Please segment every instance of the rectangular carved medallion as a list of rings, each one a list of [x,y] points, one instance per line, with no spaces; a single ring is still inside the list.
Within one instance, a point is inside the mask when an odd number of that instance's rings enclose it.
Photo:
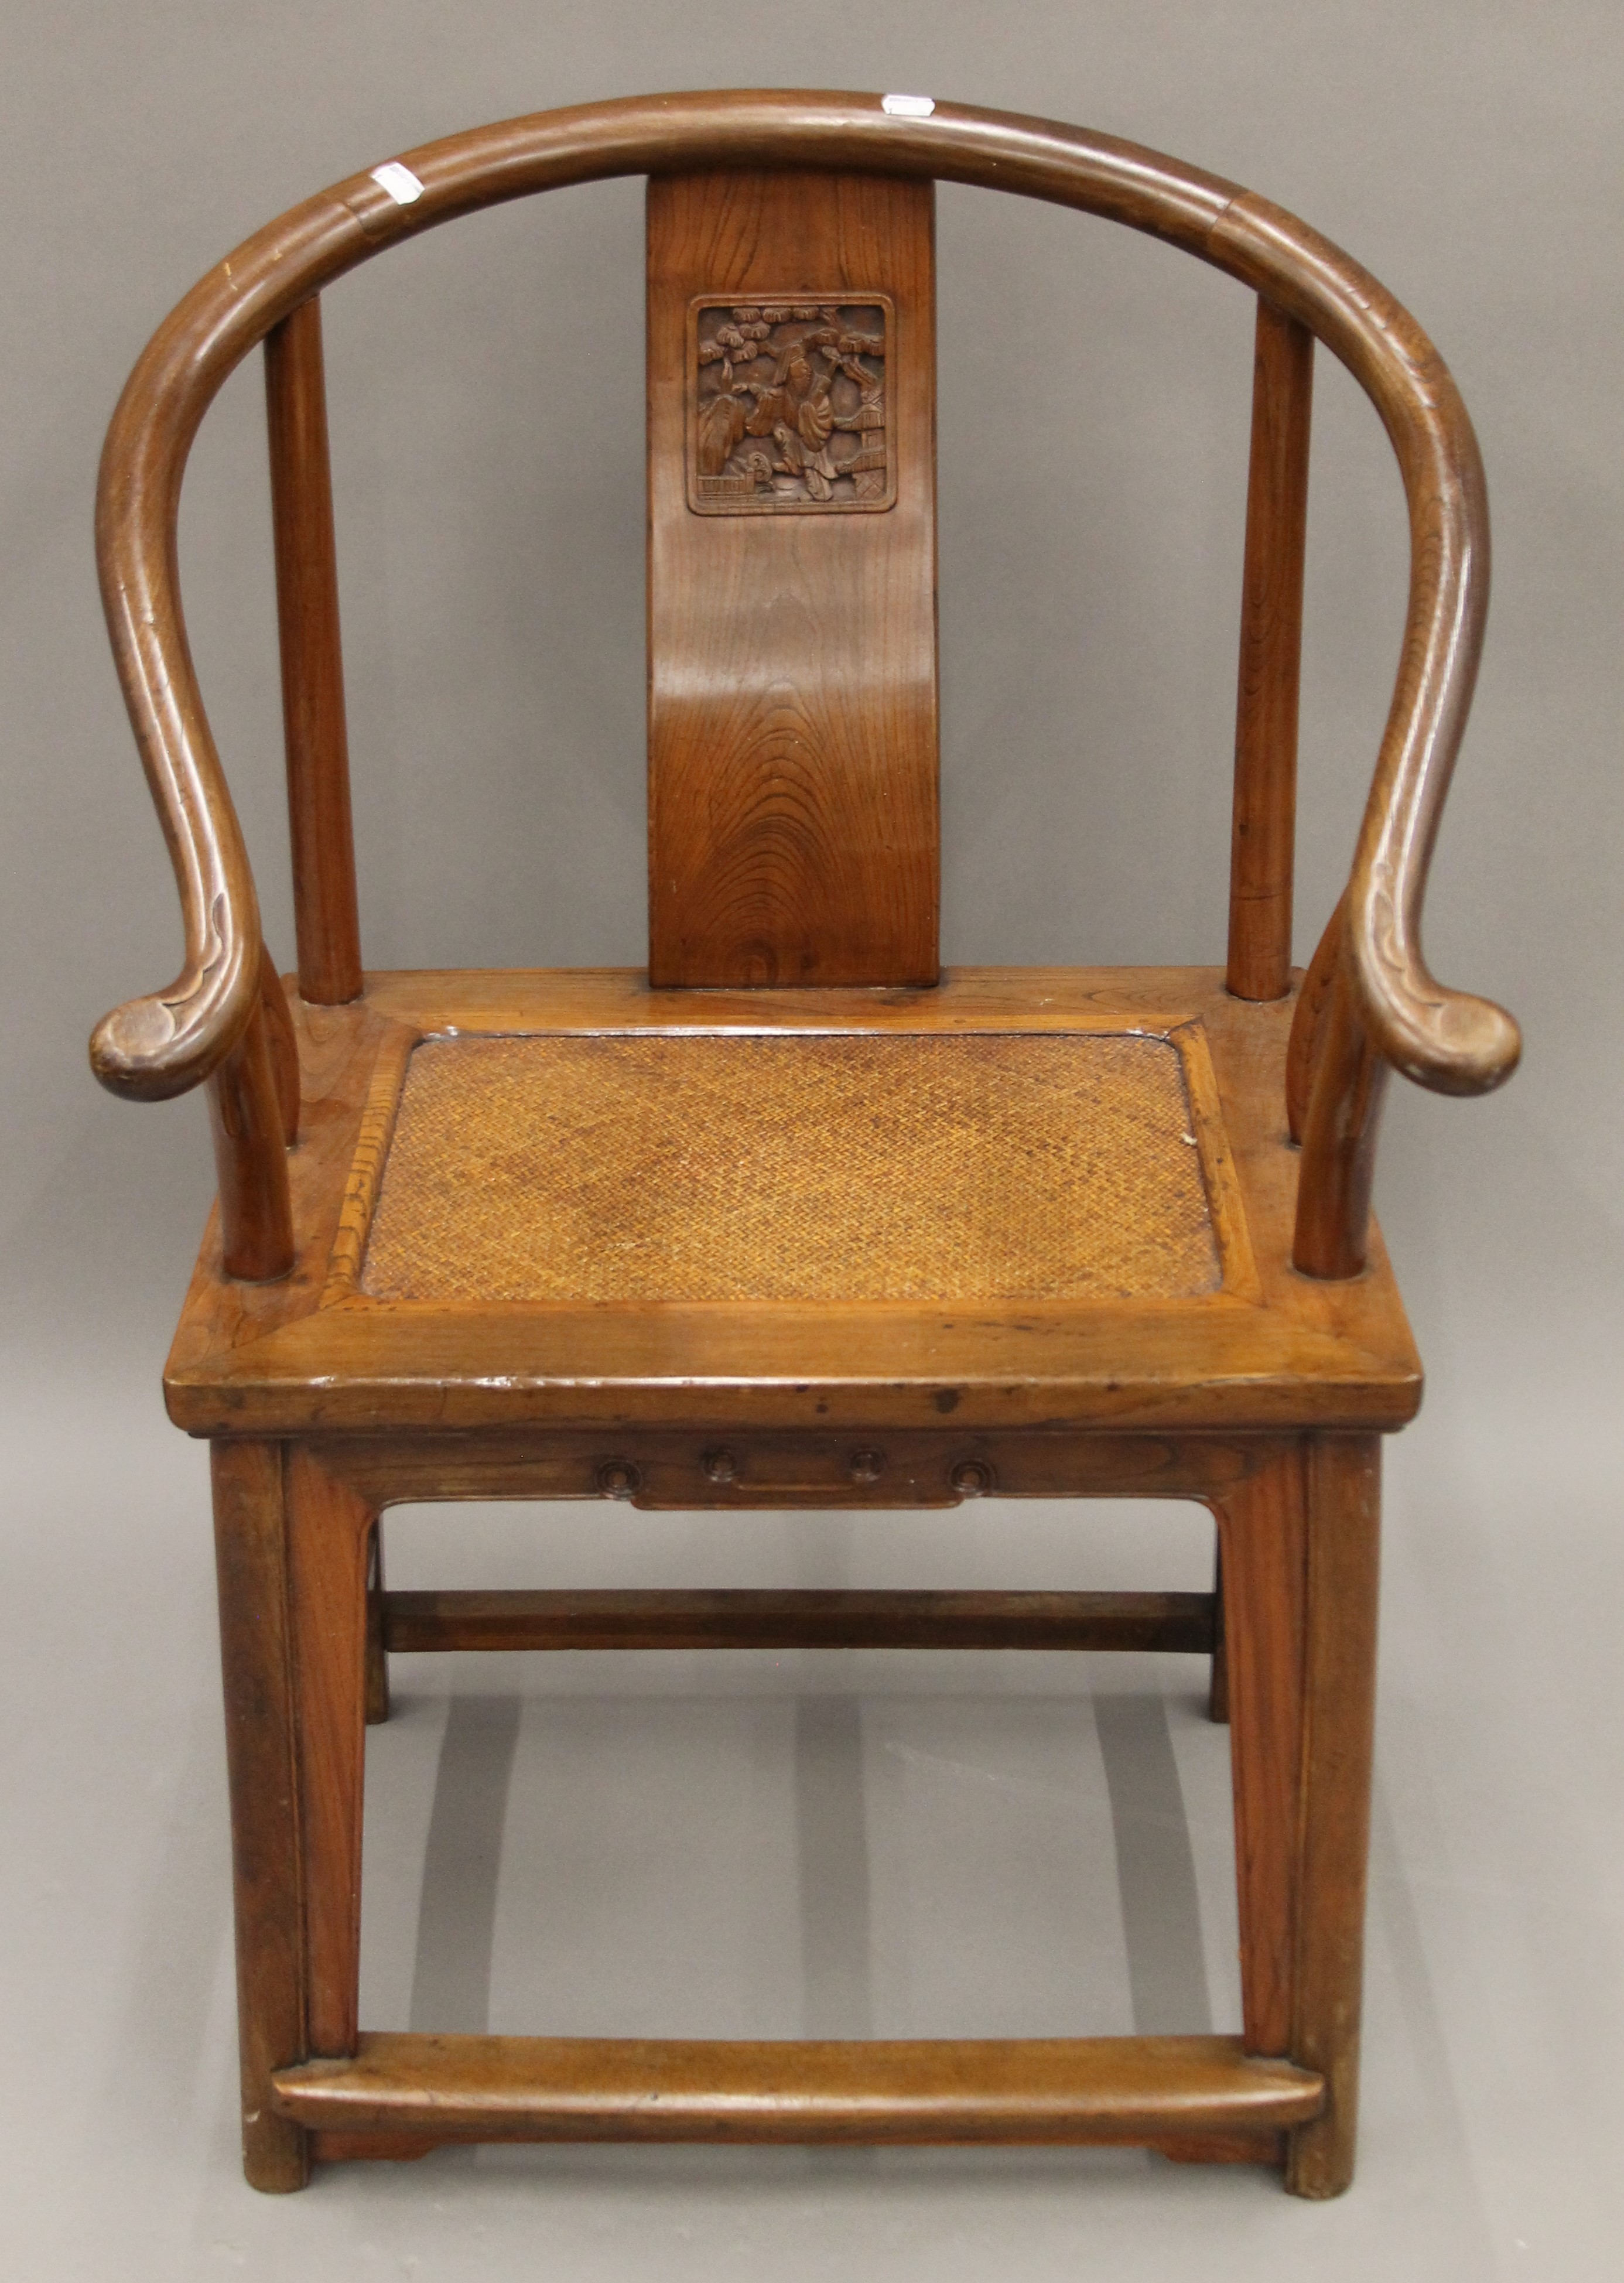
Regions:
[[[895,503],[896,452],[887,398],[886,358],[893,331],[892,302],[884,293],[835,291],[734,299],[699,296],[690,304],[688,331],[688,502],[698,514],[882,511]]]

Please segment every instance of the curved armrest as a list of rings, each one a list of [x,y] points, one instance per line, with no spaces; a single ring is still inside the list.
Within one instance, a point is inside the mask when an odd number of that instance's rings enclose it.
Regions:
[[[175,869],[184,927],[184,960],[180,974],[167,988],[120,1006],[99,1023],[90,1041],[91,1069],[110,1091],[136,1099],[167,1099],[196,1087],[215,1071],[242,1036],[258,1003],[260,922],[249,861],[198,692],[179,605],[175,557],[180,484],[191,437],[213,391],[175,386],[188,311],[198,297],[194,292],[160,330],[130,376],[109,430],[102,459],[97,511],[97,538],[104,608],[131,723]]]
[[[1472,694],[1488,595],[1489,542],[1486,487],[1475,435],[1450,374],[1429,340],[1391,295],[1340,249],[1268,201],[1246,194],[1229,205],[1212,231],[1211,257],[1247,278],[1311,328],[1356,375],[1378,408],[1400,463],[1411,525],[1411,574],[1403,657],[1346,897],[1344,955],[1371,1045],[1394,1067],[1430,1089],[1456,1095],[1488,1092],[1511,1074],[1520,1056],[1520,1034],[1512,1017],[1493,1001],[1447,988],[1432,977],[1420,949],[1420,916],[1434,840]]]
[[[1376,1051],[1415,1080],[1442,1092],[1481,1093],[1509,1076],[1520,1051],[1517,1026],[1501,1008],[1438,985],[1420,953],[1420,912],[1433,841],[1472,694],[1488,592],[1488,518],[1477,442],[1449,372],[1419,327],[1365,270],[1292,215],[1226,182],[1136,146],[1056,124],[943,104],[927,119],[890,117],[874,95],[748,90],[628,99],[503,122],[403,154],[416,191],[404,205],[372,174],[354,176],[290,211],[245,242],[181,302],[133,372],[108,438],[98,508],[104,596],[131,717],[176,868],[186,926],[187,964],[171,989],[119,1010],[99,1027],[91,1052],[98,1077],[116,1091],[156,1097],[183,1091],[214,1070],[241,1034],[254,1005],[258,921],[248,864],[197,690],[175,593],[175,535],[181,473],[199,419],[227,373],[275,323],[333,278],[405,238],[473,209],[570,183],[692,166],[794,164],[863,168],[981,183],[1100,214],[1156,234],[1243,279],[1303,322],[1347,365],[1376,403],[1398,456],[1410,508],[1413,561],[1404,652],[1347,898],[1348,950],[1357,1008]]]

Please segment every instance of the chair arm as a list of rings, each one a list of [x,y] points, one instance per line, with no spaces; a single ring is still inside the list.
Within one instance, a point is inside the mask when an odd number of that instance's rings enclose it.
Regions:
[[[1360,1016],[1375,1050],[1397,1071],[1436,1092],[1467,1095],[1492,1090],[1511,1073],[1520,1056],[1520,1034],[1512,1017],[1493,1001],[1445,987],[1432,977],[1421,952],[1420,919],[1427,873],[1442,806],[1471,703],[1487,610],[1490,549],[1486,487],[1475,435],[1452,378],[1430,341],[1392,296],[1339,248],[1270,202],[1248,194],[1233,200],[1214,227],[1208,253],[1306,323],[1356,375],[1377,407],[1398,456],[1410,515],[1412,563],[1403,657],[1346,896],[1345,954]]]
[[[167,988],[126,1002],[105,1017],[90,1038],[91,1070],[108,1090],[134,1099],[161,1100],[187,1092],[215,1072],[243,1037],[260,998],[260,921],[251,866],[197,683],[178,596],[176,535],[180,489],[190,445],[206,404],[253,334],[240,322],[221,323],[217,272],[174,311],[132,371],[110,426],[102,458],[97,504],[97,545],[103,604],[128,715],[174,868],[182,908],[185,954],[180,973]]]
[[[185,948],[181,973],[165,989],[126,1001],[105,1016],[91,1035],[89,1052],[93,1073],[111,1092],[136,1100],[164,1100],[189,1091],[211,1076],[241,1039],[259,1001],[260,952],[259,908],[239,830],[216,760],[209,769],[183,747],[149,757],[144,743],[144,760],[171,853],[183,908]]]

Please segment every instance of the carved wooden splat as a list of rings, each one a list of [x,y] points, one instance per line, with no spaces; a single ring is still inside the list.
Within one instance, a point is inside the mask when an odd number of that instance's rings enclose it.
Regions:
[[[820,170],[735,168],[651,177],[649,191],[649,472],[650,978],[657,986],[930,985],[937,980],[938,775],[936,651],[933,187],[929,183]]]
[[[689,309],[689,506],[702,515],[887,510],[895,500],[895,457],[889,435],[894,415],[887,401],[886,355],[894,321],[890,297],[877,292],[851,295],[837,290],[820,293],[804,291],[740,302],[697,297]]]

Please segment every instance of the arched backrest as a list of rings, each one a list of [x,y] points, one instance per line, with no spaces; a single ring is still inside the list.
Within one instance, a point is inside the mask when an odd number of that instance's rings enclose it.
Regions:
[[[632,99],[524,118],[429,144],[323,191],[257,233],[198,284],[161,327],[129,378],[107,437],[97,509],[105,604],[133,724],[171,849],[183,907],[187,958],[174,986],[106,1017],[91,1043],[96,1073],[113,1090],[153,1099],[179,1093],[214,1072],[232,1102],[242,1089],[226,1066],[249,1037],[261,989],[259,920],[252,876],[195,682],[176,589],[175,534],[181,479],[196,426],[227,374],[268,336],[302,986],[312,998],[341,999],[360,989],[315,295],[346,271],[407,238],[479,207],[572,183],[638,173],[664,178],[792,168],[806,175],[977,183],[1076,207],[1152,233],[1229,272],[1260,295],[1259,353],[1242,629],[1230,978],[1240,995],[1273,996],[1286,987],[1296,661],[1310,334],[1328,346],[1364,385],[1388,430],[1406,489],[1412,538],[1409,610],[1397,681],[1351,876],[1300,1021],[1300,1067],[1339,1074],[1315,1083],[1303,1184],[1323,1159],[1332,1222],[1361,1226],[1376,1086],[1384,1062],[1442,1092],[1483,1092],[1515,1066],[1519,1034],[1504,1009],[1435,983],[1420,953],[1419,909],[1438,818],[1470,702],[1488,596],[1488,513],[1475,438],[1448,370],[1409,315],[1358,265],[1291,215],[1232,183],[1131,144],[1056,124],[944,104],[901,109],[874,95],[747,91]],[[1325,1258],[1363,1258],[1357,1243],[1327,1243]],[[782,278],[785,292],[843,282]]]

